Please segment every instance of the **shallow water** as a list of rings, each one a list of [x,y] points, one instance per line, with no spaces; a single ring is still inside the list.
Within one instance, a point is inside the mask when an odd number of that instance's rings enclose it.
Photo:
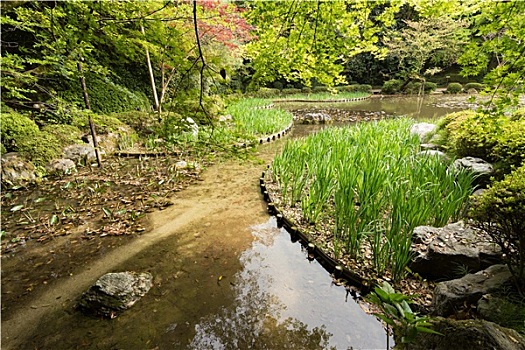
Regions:
[[[278,229],[275,220],[272,216],[266,223],[252,227],[257,240],[241,256],[243,270],[237,275],[234,290],[236,294],[235,302],[218,313],[205,318],[196,326],[197,333],[191,343],[190,349],[345,349],[352,347],[356,349],[386,349],[386,338],[384,328],[374,317],[363,312],[359,304],[348,295],[344,287],[334,285],[330,276],[315,260],[308,262],[307,255],[299,243],[291,243],[289,234],[283,229]]]

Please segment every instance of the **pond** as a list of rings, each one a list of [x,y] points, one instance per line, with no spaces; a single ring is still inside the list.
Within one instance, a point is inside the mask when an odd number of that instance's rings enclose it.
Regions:
[[[23,305],[13,306],[15,310],[2,315],[2,348],[9,349],[322,349],[386,349],[386,335],[382,324],[362,310],[361,305],[351,297],[343,286],[333,285],[331,276],[314,260],[310,262],[300,244],[291,242],[289,234],[283,229],[277,228],[274,218],[267,215],[266,206],[259,193],[258,181],[263,165],[230,161],[208,169],[202,182],[174,197],[174,208],[152,214],[154,231],[132,240],[93,263],[72,272],[66,280],[50,283],[41,295],[36,295]],[[151,272],[154,277],[154,288],[132,308],[112,321],[87,317],[74,309],[75,301],[88,286],[105,273],[126,270]],[[331,105],[286,106],[294,110],[315,110],[350,111],[358,113],[381,113],[394,116],[418,112],[419,117],[430,118],[466,107],[452,104],[449,98],[433,98],[418,102],[416,98],[390,99],[375,98],[368,101]],[[285,139],[259,148],[259,157],[269,163]],[[291,137],[299,137],[316,131],[318,126],[297,125]],[[102,240],[101,245],[109,247],[110,241]],[[7,274],[16,274],[16,271],[1,271]]]

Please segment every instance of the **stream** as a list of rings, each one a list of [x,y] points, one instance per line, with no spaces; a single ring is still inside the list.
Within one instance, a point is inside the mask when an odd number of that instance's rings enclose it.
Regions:
[[[2,318],[2,349],[296,349],[385,349],[387,340],[383,325],[373,316],[367,314],[342,286],[334,285],[331,277],[315,260],[310,261],[299,243],[291,243],[289,234],[283,229],[278,228],[274,218],[268,215],[258,187],[258,180],[262,170],[286,140],[281,140],[259,147],[258,156],[263,162],[230,160],[207,169],[201,182],[174,196],[175,206],[151,214],[152,231],[109,252],[95,263],[87,264],[64,279],[51,283],[25,303]],[[154,277],[154,286],[137,304],[116,319],[108,320],[84,316],[74,308],[81,294],[104,273],[117,271],[149,271]],[[422,104],[413,98],[392,101],[376,98],[357,103],[315,106],[281,106],[292,110],[313,109],[349,109],[358,113],[384,112],[389,115],[405,114],[419,113],[415,117],[432,118],[465,107],[433,97]],[[293,128],[292,137],[301,137],[315,131],[321,127],[300,125]]]

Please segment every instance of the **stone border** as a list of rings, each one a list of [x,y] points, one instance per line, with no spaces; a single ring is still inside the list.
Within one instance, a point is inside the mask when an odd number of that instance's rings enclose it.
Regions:
[[[261,192],[268,205],[267,209],[270,215],[276,216],[278,228],[284,227],[289,232],[292,242],[300,241],[301,245],[307,249],[309,261],[315,258],[335,279],[344,279],[352,285],[358,287],[362,294],[367,294],[371,291],[372,285],[371,281],[362,277],[345,267],[338,261],[331,257],[324,251],[308,239],[308,237],[295,226],[293,221],[285,217],[279,208],[275,204],[266,189],[266,172],[263,170],[260,180],[260,184]],[[270,165],[266,167],[269,169]]]
[[[298,102],[313,103],[340,103],[349,102],[360,101],[364,100],[369,99],[371,95],[368,96],[344,99],[332,99],[322,100],[300,99],[274,99],[273,102],[276,103],[284,103],[289,102],[294,103]]]
[[[274,141],[283,137],[292,129],[294,122],[292,121],[286,128],[281,131],[277,133],[272,134],[268,136],[263,137],[258,139],[258,143],[261,144],[268,142]]]

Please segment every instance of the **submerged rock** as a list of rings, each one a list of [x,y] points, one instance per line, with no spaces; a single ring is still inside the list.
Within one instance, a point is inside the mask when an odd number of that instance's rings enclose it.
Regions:
[[[82,296],[78,304],[78,308],[87,314],[103,316],[109,318],[113,318],[136,303],[142,297],[148,292],[152,285],[152,275],[149,273],[123,272],[117,273],[108,273],[99,278],[94,285],[89,288]]]
[[[427,277],[438,278],[453,278],[468,272],[476,272],[501,261],[501,249],[497,245],[493,243],[490,237],[482,231],[472,229],[460,222],[439,228],[428,226],[419,226],[414,229],[413,237],[412,252],[415,256],[410,266],[413,271]]]
[[[475,305],[483,296],[500,290],[506,285],[511,283],[512,275],[506,265],[498,264],[473,274],[468,274],[462,278],[441,282],[437,284],[434,292],[432,305],[434,309],[434,313],[440,316],[448,316],[469,305]]]
[[[525,350],[525,340],[519,333],[514,330],[503,327],[491,322],[483,320],[459,320],[447,319],[439,317],[433,323],[432,329],[443,335],[424,333],[419,333],[415,341],[409,345],[409,349],[416,350],[426,350],[430,349],[437,350],[464,349],[489,350]]]
[[[323,113],[306,113],[302,118],[302,123],[305,124],[321,124],[330,123],[332,122],[332,118],[327,114]]]

